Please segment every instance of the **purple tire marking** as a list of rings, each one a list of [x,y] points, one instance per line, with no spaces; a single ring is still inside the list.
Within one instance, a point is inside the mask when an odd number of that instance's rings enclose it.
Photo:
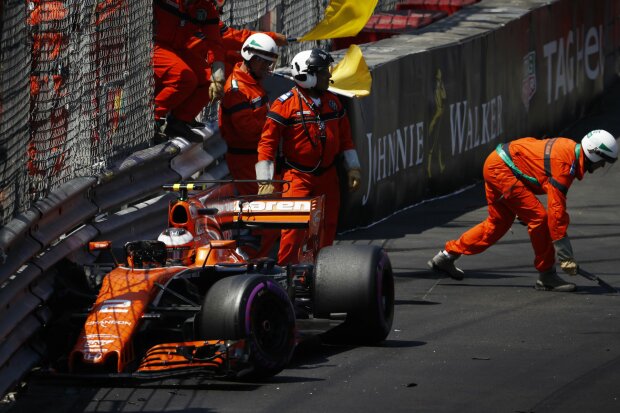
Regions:
[[[250,316],[252,304],[255,297],[258,293],[260,290],[264,288],[264,284],[265,283],[261,282],[253,289],[250,295],[246,304],[245,313],[245,330],[246,334],[250,334]]]

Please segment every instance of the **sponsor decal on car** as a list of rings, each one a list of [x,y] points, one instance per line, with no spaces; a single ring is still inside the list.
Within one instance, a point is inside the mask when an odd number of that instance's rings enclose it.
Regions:
[[[253,201],[239,205],[235,205],[234,212],[309,212],[311,208],[311,201],[307,200],[297,200],[293,201],[279,200],[277,201]]]
[[[100,352],[84,352],[83,355],[83,359],[89,361],[94,362],[100,359],[102,359],[101,358],[103,354]]]
[[[133,323],[129,322],[131,321],[113,319],[112,317],[108,317],[108,318],[102,320],[90,321],[86,322],[86,326],[93,325],[103,326],[112,325],[120,325],[129,326]]]
[[[107,352],[108,350],[105,346],[114,342],[114,340],[87,340],[87,341],[83,343],[82,349],[86,351],[93,350],[95,350],[99,352]]]
[[[107,300],[103,302],[103,303],[99,311],[103,313],[127,313],[131,305],[131,301],[127,300]]]

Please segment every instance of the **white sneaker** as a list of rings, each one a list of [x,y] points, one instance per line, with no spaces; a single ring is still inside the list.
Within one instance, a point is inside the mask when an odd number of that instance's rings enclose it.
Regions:
[[[428,266],[432,269],[445,273],[455,280],[462,280],[464,277],[464,272],[453,264],[456,258],[451,258],[447,256],[441,251],[432,258],[432,259],[427,262]]]

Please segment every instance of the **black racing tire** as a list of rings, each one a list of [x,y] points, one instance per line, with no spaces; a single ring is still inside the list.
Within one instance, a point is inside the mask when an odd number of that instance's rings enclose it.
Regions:
[[[313,290],[314,312],[316,317],[324,317],[332,313],[347,313],[345,321],[332,332],[332,337],[337,334],[339,342],[343,340],[357,344],[372,344],[385,340],[391,330],[394,313],[394,282],[391,264],[386,252],[378,246],[337,245],[322,248],[317,257]]]
[[[290,361],[295,345],[295,313],[291,302],[286,292],[279,284],[269,277],[255,274],[243,274],[228,277],[216,282],[207,292],[198,318],[198,338],[205,339],[247,340],[250,353],[250,359],[253,369],[247,376],[258,379],[270,377],[280,372]]]

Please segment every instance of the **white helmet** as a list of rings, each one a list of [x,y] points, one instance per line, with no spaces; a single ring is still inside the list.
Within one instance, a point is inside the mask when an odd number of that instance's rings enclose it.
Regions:
[[[183,228],[171,227],[165,230],[159,235],[158,240],[166,244],[167,254],[167,259],[175,263],[179,263],[184,265],[188,265],[192,263],[196,252],[196,246],[192,233]]]
[[[618,157],[618,148],[616,140],[610,133],[604,130],[593,130],[582,138],[581,143],[584,153],[589,160],[594,163],[603,160],[609,163],[614,163]]]
[[[278,57],[278,48],[274,40],[266,34],[262,33],[255,33],[248,37],[241,48],[241,52],[242,58],[246,61],[250,61],[253,56],[258,56],[268,61],[275,62]]]
[[[332,57],[328,52],[316,48],[309,50],[303,51],[294,56],[291,62],[292,74],[295,81],[300,87],[308,89],[316,86],[317,80],[316,73],[322,69],[329,68],[334,61]]]

